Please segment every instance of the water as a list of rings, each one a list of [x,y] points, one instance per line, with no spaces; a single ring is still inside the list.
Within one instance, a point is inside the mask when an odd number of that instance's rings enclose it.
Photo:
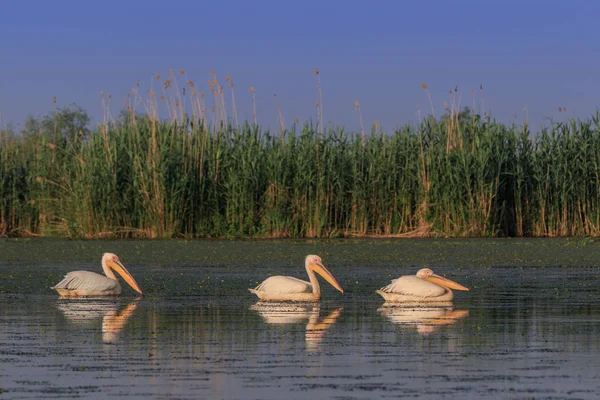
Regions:
[[[332,398],[343,399],[394,398],[594,399],[600,397],[600,244],[589,240],[379,240],[291,241],[104,241],[0,240],[0,398],[104,398],[117,396],[157,398],[296,399]],[[70,270],[85,269],[100,272],[99,260],[104,251],[116,252],[145,292],[142,298],[124,284],[124,294],[117,299],[60,300],[49,288]],[[323,300],[316,304],[262,304],[246,290],[273,273],[305,277],[302,258],[309,253],[318,254],[346,291],[344,295],[322,282]],[[468,292],[457,292],[453,304],[426,308],[387,307],[374,291],[400,275],[413,274],[424,265],[472,289]]]

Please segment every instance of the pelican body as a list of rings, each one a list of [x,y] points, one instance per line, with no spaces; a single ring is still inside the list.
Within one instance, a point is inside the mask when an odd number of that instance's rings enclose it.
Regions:
[[[135,280],[119,260],[119,259],[114,253],[105,253],[102,258],[102,266],[105,276],[89,271],[74,271],[67,274],[61,282],[50,288],[57,291],[60,296],[67,297],[90,296],[117,296],[121,294],[121,286],[112,270],[117,272],[133,289],[142,294],[142,291]]]
[[[415,276],[403,276],[394,280],[388,285],[375,292],[379,294],[387,301],[394,302],[445,302],[453,300],[454,295],[451,289],[469,291],[469,289],[451,280],[435,274],[430,268],[425,268],[418,271]]]
[[[273,276],[268,278],[255,288],[248,291],[255,294],[262,300],[269,301],[318,301],[321,297],[321,293],[319,284],[315,272],[320,275],[335,288],[343,293],[344,291],[332,274],[325,268],[320,257],[315,255],[308,255],[305,260],[305,266],[310,282],[304,281],[294,277],[284,276]]]

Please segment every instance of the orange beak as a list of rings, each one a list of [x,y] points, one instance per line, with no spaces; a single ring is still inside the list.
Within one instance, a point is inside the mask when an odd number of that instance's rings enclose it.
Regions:
[[[337,281],[330,272],[326,269],[324,265],[320,263],[311,263],[310,265],[312,270],[322,276],[325,280],[342,293],[344,293],[344,291],[340,284]]]
[[[142,291],[137,283],[133,277],[121,263],[117,261],[110,260],[106,263],[119,274],[133,289],[142,294]]]
[[[424,279],[428,281],[443,287],[456,290],[469,291],[470,289],[444,277],[434,274]]]

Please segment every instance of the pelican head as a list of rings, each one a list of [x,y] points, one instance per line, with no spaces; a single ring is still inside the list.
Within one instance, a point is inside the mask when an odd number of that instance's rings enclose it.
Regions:
[[[133,289],[142,294],[142,291],[133,277],[124,266],[120,261],[117,255],[113,253],[104,253],[102,260],[102,264],[113,270],[119,274]]]
[[[436,274],[429,268],[423,268],[417,272],[416,276],[421,279],[425,280],[440,286],[450,289],[458,290],[469,291],[470,289],[444,277],[440,276]]]
[[[321,276],[329,283],[335,288],[342,293],[344,293],[344,290],[330,272],[324,266],[320,257],[316,255],[307,255],[305,262],[307,270],[313,271]]]

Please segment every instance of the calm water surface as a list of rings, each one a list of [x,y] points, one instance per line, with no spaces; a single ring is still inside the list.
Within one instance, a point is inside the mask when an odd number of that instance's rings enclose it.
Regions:
[[[600,399],[600,243],[584,240],[508,240],[163,241],[102,241],[0,240],[0,398],[101,398],[114,397],[248,399],[492,398],[505,399]],[[101,272],[99,261],[104,250],[117,253],[145,292],[140,298],[127,286],[119,299],[60,300],[50,288],[69,270],[84,269]],[[303,256],[317,253],[347,292],[343,295],[322,282],[323,300],[315,304],[261,304],[247,290],[272,273],[304,277]],[[374,291],[400,275],[413,274],[426,264],[435,271],[471,288],[471,292],[458,292],[453,304],[426,308],[386,306]]]

